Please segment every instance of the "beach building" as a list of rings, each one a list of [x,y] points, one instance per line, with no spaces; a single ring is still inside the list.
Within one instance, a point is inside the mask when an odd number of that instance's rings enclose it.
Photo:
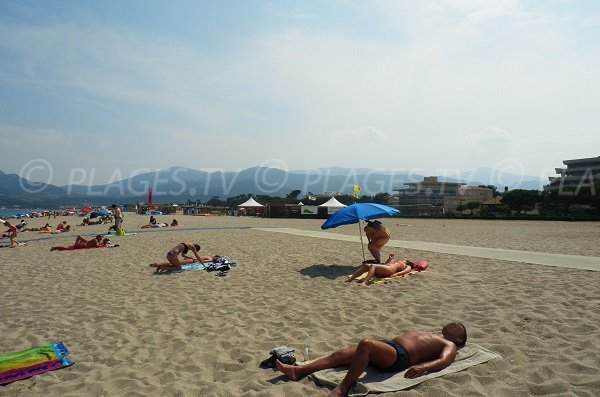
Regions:
[[[493,192],[491,189],[472,186],[466,186],[466,183],[458,182],[449,182],[439,181],[437,176],[424,177],[423,181],[404,183],[404,187],[397,187],[392,190],[398,192],[390,198],[389,204],[399,208],[403,215],[414,216],[438,216],[448,213],[457,212],[457,208],[464,206],[472,202],[483,203],[493,198]]]
[[[555,168],[557,176],[549,177],[550,184],[543,187],[545,191],[571,192],[577,195],[582,188],[591,188],[596,184],[600,184],[600,156],[596,157],[566,160],[562,163],[567,167]]]
[[[494,193],[492,189],[472,186],[463,186],[456,190],[456,195],[450,196],[444,196],[443,203],[444,213],[452,213],[461,212],[458,208],[464,208],[470,203],[478,203],[481,205],[492,200]]]
[[[406,186],[393,188],[397,193],[390,198],[389,204],[398,207],[403,215],[414,216],[438,216],[444,214],[444,198],[450,196],[456,196],[459,189],[466,184],[458,182],[439,182],[437,176],[424,177],[423,181],[403,183]]]

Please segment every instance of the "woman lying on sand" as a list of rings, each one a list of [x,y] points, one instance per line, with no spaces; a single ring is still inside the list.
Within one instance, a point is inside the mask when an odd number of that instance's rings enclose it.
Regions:
[[[57,228],[55,231],[49,230],[43,230],[38,233],[40,234],[58,234],[68,232],[72,231],[71,230],[71,226],[69,225],[66,226],[60,229]]]
[[[383,264],[363,263],[361,267],[358,268],[356,272],[343,281],[348,282],[352,281],[364,273],[368,273],[365,280],[360,284],[365,287],[374,276],[386,278],[400,277],[412,271],[412,262],[394,259],[394,254],[390,254],[386,262]]]
[[[167,263],[154,263],[149,266],[156,267],[156,274],[164,271],[181,270],[182,268],[182,264],[187,264],[196,262],[203,263],[212,261],[212,256],[199,256],[198,252],[201,248],[199,244],[195,244],[187,242],[182,242],[177,245],[166,254]],[[190,250],[194,253],[195,259],[187,254]],[[181,254],[183,261],[178,257]],[[190,260],[193,262],[186,262]]]
[[[48,223],[43,227],[38,227],[28,228],[24,228],[23,231],[29,231],[48,232],[52,232],[52,228]]]
[[[87,240],[81,236],[77,236],[76,240],[74,245],[70,246],[59,246],[51,247],[50,251],[59,250],[59,251],[68,250],[73,250],[87,248],[93,248],[106,247],[109,242],[110,244],[110,238],[105,238],[103,239],[101,235],[97,235],[93,240]]]

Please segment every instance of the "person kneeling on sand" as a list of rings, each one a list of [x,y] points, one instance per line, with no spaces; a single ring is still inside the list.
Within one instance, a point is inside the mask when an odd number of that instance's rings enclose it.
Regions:
[[[360,285],[366,286],[374,276],[378,277],[387,278],[400,277],[412,271],[412,263],[409,261],[402,261],[394,258],[394,254],[390,254],[387,260],[384,264],[377,264],[364,262],[356,271],[356,272],[343,281],[347,282],[351,282],[362,274],[367,273],[365,280]]]
[[[195,259],[187,255],[188,251],[192,251],[198,263],[211,262],[213,258],[208,256],[202,257],[199,256],[198,252],[201,248],[199,244],[195,244],[187,242],[182,242],[166,253],[166,258],[169,264],[154,263],[149,266],[156,267],[156,274],[163,271],[182,270],[182,262],[177,255],[181,255],[184,260],[189,259]]]
[[[320,370],[344,366],[349,366],[349,370],[340,384],[331,392],[330,396],[345,396],[354,383],[366,369],[370,365],[384,372],[400,372],[407,369],[404,378],[415,378],[428,373],[438,371],[445,368],[455,361],[457,353],[457,347],[463,346],[467,340],[467,332],[465,326],[460,323],[449,323],[442,328],[441,335],[421,331],[407,333],[390,340],[362,339],[356,346],[336,351],[329,355],[299,366],[293,366],[276,361],[276,367],[291,380],[296,381],[305,376]]]

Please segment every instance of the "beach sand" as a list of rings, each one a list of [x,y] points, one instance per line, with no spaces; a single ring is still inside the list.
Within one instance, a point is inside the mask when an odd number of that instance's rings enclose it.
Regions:
[[[360,244],[256,230],[252,227],[283,227],[318,231],[323,220],[306,220],[178,216],[182,227],[155,230],[133,236],[112,238],[121,247],[67,252],[48,252],[51,246],[72,244],[77,234],[92,235],[106,231],[106,226],[77,227],[74,232],[57,235],[43,235],[32,232],[21,233],[19,240],[31,240],[26,247],[0,248],[0,298],[0,355],[61,339],[66,344],[76,365],[0,387],[0,396],[318,396],[329,392],[306,379],[293,383],[277,372],[257,367],[274,346],[285,345],[295,348],[299,359],[311,359],[354,344],[364,337],[381,338],[412,330],[436,330],[449,321],[462,321],[467,327],[470,340],[501,354],[503,358],[421,384],[409,391],[385,394],[389,396],[597,396],[600,389],[600,272],[596,272],[384,247],[384,256],[392,252],[401,258],[428,260],[432,265],[427,271],[389,284],[360,287],[336,282],[361,263]],[[383,220],[395,239],[594,256],[600,256],[600,223],[400,219]],[[148,264],[165,258],[165,252],[181,241],[200,242],[204,254],[228,255],[238,263],[224,278],[202,271],[155,276]],[[131,233],[147,222],[148,216],[126,214],[124,226]],[[358,234],[357,224],[331,229],[330,233]],[[64,219],[75,225],[82,220],[76,216],[50,220],[54,226]],[[29,220],[30,226],[44,225],[45,219]],[[170,221],[173,217],[163,216],[158,221]]]

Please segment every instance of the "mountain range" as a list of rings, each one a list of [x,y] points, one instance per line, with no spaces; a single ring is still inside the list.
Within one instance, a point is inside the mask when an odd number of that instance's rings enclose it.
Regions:
[[[294,190],[300,190],[302,195],[309,194],[336,193],[351,194],[354,184],[361,186],[362,194],[372,195],[382,192],[394,193],[395,188],[402,187],[405,183],[421,181],[424,176],[401,170],[380,170],[365,168],[358,169],[335,167],[305,170],[287,171],[275,168],[255,167],[239,171],[222,171],[210,172],[180,167],[173,167],[138,175],[114,183],[90,186],[73,185],[61,186],[32,182],[15,174],[6,174],[0,170],[0,206],[11,206],[52,208],[61,205],[81,205],[142,202],[146,200],[148,189],[153,188],[153,202],[181,202],[190,199],[204,201],[216,196],[222,199],[243,194],[264,195],[284,197]],[[438,177],[439,181],[467,183],[469,185],[495,185],[501,191],[506,187],[510,189],[541,189],[546,181],[538,177],[513,175],[509,173],[496,172],[488,168],[479,168],[472,171],[461,173],[456,178]]]

